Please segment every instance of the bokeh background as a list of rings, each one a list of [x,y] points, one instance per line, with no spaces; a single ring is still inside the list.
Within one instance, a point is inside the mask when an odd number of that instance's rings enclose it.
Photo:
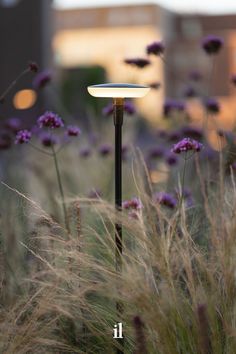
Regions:
[[[209,73],[211,66],[207,57],[199,48],[202,37],[212,33],[221,36],[225,42],[224,49],[218,57],[211,85],[214,89],[209,94],[219,97],[224,108],[218,118],[225,128],[231,128],[234,123],[235,105],[234,101],[235,90],[230,81],[230,77],[236,70],[236,37],[235,33],[236,5],[234,1],[230,0],[219,3],[210,0],[197,2],[161,0],[156,2],[142,1],[121,1],[109,0],[91,1],[31,0],[1,0],[0,5],[0,36],[3,54],[0,59],[0,93],[23,70],[28,60],[35,60],[42,69],[50,69],[62,99],[73,115],[83,116],[86,121],[89,106],[96,110],[97,103],[88,96],[86,89],[88,84],[110,81],[143,83],[160,82],[161,90],[153,91],[146,98],[137,102],[141,114],[152,124],[158,124],[162,110],[162,104],[165,97],[183,98],[191,70],[199,70],[203,77],[200,89],[202,93],[208,94]],[[32,81],[29,76],[18,83],[17,90],[13,91],[6,104],[1,109],[1,114],[16,115],[23,117],[34,115],[42,111],[46,98],[32,90]],[[145,46],[155,40],[163,40],[166,46],[165,60],[168,65],[159,60],[154,60],[152,65],[144,70],[135,70],[124,63],[124,58],[145,56]],[[190,106],[199,114],[197,102],[193,100]],[[26,89],[32,91],[20,91]]]

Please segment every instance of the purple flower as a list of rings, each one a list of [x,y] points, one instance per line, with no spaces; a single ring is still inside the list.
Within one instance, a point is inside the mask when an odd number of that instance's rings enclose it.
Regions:
[[[81,131],[79,127],[77,126],[73,126],[71,125],[67,127],[67,135],[70,136],[79,136],[81,133]]]
[[[167,99],[164,103],[163,108],[163,112],[164,116],[169,117],[172,111],[173,111],[174,103],[173,105],[173,100]]]
[[[148,55],[152,54],[158,56],[159,56],[164,53],[165,48],[164,44],[160,41],[156,41],[150,44],[146,47],[146,51]]]
[[[151,148],[150,148],[148,152],[148,158],[152,159],[164,157],[163,156],[165,152],[165,149],[161,146],[156,146]]]
[[[143,205],[140,199],[136,197],[135,197],[131,199],[130,202],[130,207],[131,209],[140,210],[143,208]]]
[[[127,114],[132,115],[136,113],[136,109],[134,105],[131,101],[125,101],[124,106],[124,110]],[[108,105],[104,107],[102,111],[103,115],[108,116],[112,115],[114,111],[114,107],[113,104],[108,104]]]
[[[109,155],[112,151],[112,148],[110,144],[102,144],[99,148],[98,150],[100,154],[100,155],[104,156],[104,157]]]
[[[202,43],[202,47],[205,52],[210,55],[213,55],[218,53],[222,47],[223,46],[223,42],[222,38],[219,37],[214,35],[209,35],[204,38],[203,37]]]
[[[133,103],[131,102],[133,101],[125,101],[124,106],[124,110],[127,114],[132,115],[136,113],[136,109]]]
[[[193,201],[193,197],[191,192],[189,188],[184,188],[182,192],[182,197],[185,201],[186,206],[189,207],[193,206],[194,202]],[[175,192],[177,199],[181,198],[181,193],[177,188]]]
[[[15,144],[19,144],[28,143],[30,140],[32,136],[31,132],[28,130],[21,130],[17,132],[15,140]]]
[[[83,147],[80,151],[80,155],[81,157],[86,158],[90,156],[91,154],[91,149],[88,147]]]
[[[172,99],[168,99],[164,102],[163,111],[164,116],[169,117],[170,115],[173,111],[183,112],[185,108],[185,104],[183,102]]]
[[[203,135],[202,129],[198,128],[199,127],[190,126],[186,126],[182,128],[182,132],[184,136],[187,136],[194,139],[200,139],[204,136]]]
[[[55,136],[48,132],[43,132],[40,136],[41,143],[46,147],[50,147],[56,144],[57,142],[57,140]]]
[[[51,129],[63,127],[64,125],[63,121],[62,120],[57,114],[50,111],[48,111],[43,114],[43,115],[39,117],[37,122],[40,128],[44,127],[53,128]]]
[[[109,116],[113,114],[114,109],[113,104],[109,104],[102,109],[102,114],[105,116]]]
[[[6,121],[5,126],[14,133],[15,133],[20,130],[21,124],[21,120],[19,118],[13,117],[11,118],[10,118]]]
[[[236,74],[233,74],[231,77],[231,83],[236,86]]]
[[[173,130],[175,131],[171,131],[169,134],[168,139],[170,142],[175,142],[179,140],[179,138],[180,140],[182,136],[182,132],[179,130]]]
[[[177,164],[178,163],[178,159],[176,155],[177,154],[175,154],[172,152],[168,152],[165,157],[165,159],[166,163],[170,166],[173,166]]]
[[[196,90],[191,86],[189,86],[185,88],[184,92],[184,96],[188,98],[192,98],[197,96]]]
[[[125,209],[130,209],[130,201],[128,200],[124,201],[122,203],[122,208]]]
[[[163,205],[171,209],[173,209],[175,208],[177,204],[177,200],[172,194],[164,192],[159,192],[154,195],[154,200],[161,205]]]
[[[41,72],[36,75],[33,81],[33,85],[34,89],[38,90],[39,89],[43,88],[51,81],[52,77],[50,71],[46,70]]]
[[[217,133],[219,137],[223,137],[228,133],[224,131],[225,130],[220,129],[216,131],[218,132]]]
[[[151,64],[150,60],[145,58],[135,58],[131,59],[125,59],[124,61],[125,63],[130,65],[133,66],[140,68],[144,68],[149,65]]]
[[[155,89],[156,90],[160,88],[161,87],[161,83],[159,82],[152,82],[154,83],[150,83],[149,86],[151,89]]]
[[[220,112],[220,106],[218,101],[214,98],[208,98],[204,103],[205,107],[207,111],[208,112],[214,114],[216,114]]]
[[[100,190],[96,189],[92,189],[88,194],[88,198],[94,199],[98,199],[100,198],[102,194]]]
[[[39,68],[37,63],[35,62],[29,62],[28,67],[31,72],[36,73],[37,73]]]
[[[198,152],[203,148],[203,144],[193,139],[188,138],[184,138],[176,144],[174,145],[171,151],[174,153],[179,154],[183,152],[192,151]]]
[[[197,70],[192,70],[189,74],[189,79],[192,81],[197,82],[201,80],[202,78],[202,74]]]
[[[136,197],[133,198],[129,200],[124,201],[122,204],[122,208],[128,210],[135,210],[137,211],[142,209],[143,207],[143,205],[140,199]]]

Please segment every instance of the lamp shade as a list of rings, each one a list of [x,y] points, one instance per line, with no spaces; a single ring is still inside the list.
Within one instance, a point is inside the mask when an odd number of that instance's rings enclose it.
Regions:
[[[134,84],[120,83],[109,83],[107,84],[103,84],[88,86],[88,91],[92,96],[97,97],[102,97],[121,98],[138,98],[143,97],[147,94],[150,89],[148,86],[138,85]]]

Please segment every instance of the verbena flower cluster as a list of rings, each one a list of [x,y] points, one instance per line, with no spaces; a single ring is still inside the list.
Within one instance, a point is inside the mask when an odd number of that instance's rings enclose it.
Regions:
[[[192,98],[197,96],[197,94],[196,89],[192,86],[190,85],[185,88],[183,93],[186,98]]]
[[[136,109],[134,105],[131,101],[125,101],[124,104],[124,112],[125,112],[130,115],[134,115],[136,113]],[[114,107],[113,104],[108,104],[108,105],[104,107],[102,111],[103,115],[108,116],[112,115],[114,111]]]
[[[185,110],[185,106],[184,102],[173,99],[166,99],[163,106],[163,112],[164,116],[169,117],[170,115],[173,111],[182,112]]]
[[[29,62],[28,67],[31,72],[36,73],[38,72],[39,68],[37,63],[35,62]]]
[[[164,42],[158,41],[156,41],[150,44],[146,47],[146,51],[148,55],[152,54],[158,56],[159,56],[164,53],[165,47],[163,43]]]
[[[214,98],[209,98],[205,100],[204,104],[207,111],[207,112],[211,113],[216,114],[220,112],[220,105],[218,101]]]
[[[163,205],[171,209],[173,209],[175,208],[177,204],[177,200],[174,196],[174,195],[169,193],[163,192],[159,192],[154,195],[154,202],[155,200],[158,204]]]
[[[132,58],[130,59],[125,59],[124,61],[125,63],[138,68],[142,68],[141,69],[146,67],[147,66],[151,64],[151,61],[149,59],[143,58]]]
[[[88,158],[90,156],[92,152],[90,148],[88,147],[82,147],[80,151],[80,156],[83,158]]]
[[[113,150],[111,145],[107,143],[105,143],[101,145],[98,149],[99,152],[101,156],[105,157],[111,154],[112,150]]]
[[[159,82],[153,82],[149,84],[149,87],[152,89],[156,90],[160,88],[161,87],[161,83]]]
[[[64,126],[64,124],[62,120],[57,114],[50,111],[48,111],[43,114],[43,115],[38,118],[37,122],[40,128],[45,127],[54,129],[55,128],[60,128]]]
[[[127,200],[122,203],[122,208],[128,211],[128,216],[133,219],[137,219],[138,217],[138,213],[142,210],[143,206],[143,205],[140,199],[136,197],[133,198],[129,200]]]
[[[204,38],[203,37],[202,43],[202,47],[205,52],[209,55],[213,55],[218,53],[222,47],[224,42],[223,43],[223,39],[217,36],[213,35],[209,35]]]
[[[52,75],[51,75],[50,71],[46,70],[45,71],[39,72],[35,77],[33,81],[33,88],[37,90],[44,88],[46,85],[50,83],[52,79]]]
[[[183,152],[194,151],[194,152],[198,152],[202,150],[203,146],[203,144],[193,139],[188,138],[184,138],[176,144],[174,145],[171,151],[174,153],[179,154]]]
[[[68,136],[79,136],[81,134],[81,130],[78,126],[74,126],[70,125],[67,127],[67,131],[66,131]]]
[[[6,123],[9,128],[10,125],[11,130],[16,133],[15,143],[18,144],[28,143],[32,137],[33,134],[37,136],[44,147],[51,147],[60,142],[63,142],[58,135],[52,134],[52,130],[64,127],[64,123],[61,117],[59,117],[55,112],[47,111],[37,119],[37,126],[33,127],[32,131],[26,130],[19,130],[20,123],[17,118],[13,118],[7,121]],[[68,141],[68,137],[76,137],[80,135],[81,131],[79,127],[74,125],[70,125],[66,127],[66,131],[65,133]],[[43,131],[42,128],[50,129],[50,131]],[[65,135],[64,138],[65,141]]]
[[[21,127],[21,122],[19,118],[15,117],[12,117],[8,119],[5,124],[6,128],[7,128],[14,133],[18,133],[16,132],[19,131]]]
[[[132,209],[138,211],[136,210],[141,210],[143,207],[143,205],[140,199],[136,197],[133,198],[129,200],[124,201],[122,204],[123,209],[127,209],[128,210]]]
[[[20,144],[27,143],[31,140],[32,135],[30,131],[28,130],[20,130],[22,131],[18,131],[16,135],[15,142],[16,144]]]

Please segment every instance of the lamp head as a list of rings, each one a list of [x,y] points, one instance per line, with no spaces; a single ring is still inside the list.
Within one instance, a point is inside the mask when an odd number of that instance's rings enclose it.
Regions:
[[[147,86],[133,84],[121,83],[110,83],[108,84],[103,84],[88,86],[88,91],[92,96],[97,97],[101,97],[106,98],[104,97],[117,98],[138,98],[143,97],[149,92],[150,88]]]

